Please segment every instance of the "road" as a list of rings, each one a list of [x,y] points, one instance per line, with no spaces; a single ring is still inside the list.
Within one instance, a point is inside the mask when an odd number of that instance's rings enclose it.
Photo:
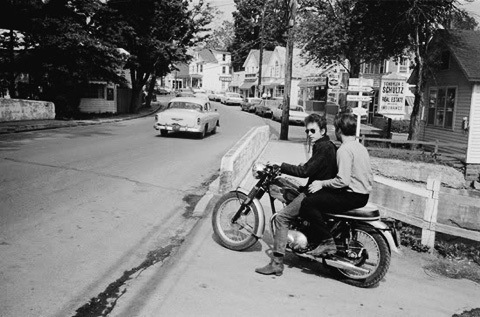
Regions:
[[[132,275],[168,255],[171,245],[180,242],[175,240],[196,203],[206,191],[206,186],[218,173],[221,158],[228,149],[252,127],[266,124],[264,119],[240,111],[239,107],[228,107],[217,104],[221,117],[219,132],[202,140],[187,136],[159,137],[153,127],[153,118],[149,117],[119,123],[5,135],[0,137],[0,316],[64,316],[76,314],[83,316],[89,300],[104,308],[111,304],[108,295]]]

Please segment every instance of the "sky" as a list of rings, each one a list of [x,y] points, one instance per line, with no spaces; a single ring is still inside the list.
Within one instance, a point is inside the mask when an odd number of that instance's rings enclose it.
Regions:
[[[235,5],[233,0],[210,0],[211,5],[224,12],[213,24],[211,28],[215,28],[218,24],[219,27],[224,20],[228,20],[233,21],[232,13],[235,9]],[[460,0],[460,8],[462,8],[469,12],[480,24],[480,0],[475,0],[472,2],[468,2],[464,0]]]

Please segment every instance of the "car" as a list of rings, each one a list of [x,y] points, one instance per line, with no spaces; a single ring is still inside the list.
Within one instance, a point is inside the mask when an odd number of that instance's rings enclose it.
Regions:
[[[194,97],[195,95],[192,89],[187,88],[183,88],[181,89],[180,89],[175,92],[175,96],[178,97]]]
[[[210,101],[215,101],[217,100],[217,96],[218,92],[216,92],[212,91],[208,93],[208,97]]]
[[[227,91],[223,97],[222,95],[221,102],[223,104],[228,105],[232,104],[241,105],[243,101],[243,100],[240,94],[236,93],[228,92]]]
[[[161,95],[167,95],[171,93],[171,89],[167,87],[160,87],[156,89],[156,92]]]
[[[222,98],[223,97],[225,96],[225,92],[217,92],[215,95],[215,101],[221,102]]]
[[[255,106],[255,114],[259,115],[263,117],[271,117],[273,114],[273,109],[277,108],[283,104],[283,100],[269,99],[265,99]]]
[[[260,98],[246,98],[242,104],[241,106],[242,111],[255,112],[255,106],[261,102],[263,100]]]
[[[203,99],[204,100],[208,102],[209,100],[209,99],[208,95],[204,93],[197,92],[193,94],[195,95],[194,96],[197,98]]]
[[[290,107],[289,114],[289,122],[292,123],[299,124],[303,124],[305,119],[308,115],[302,106],[298,106],[294,107]],[[277,121],[281,121],[283,112],[283,105],[279,105],[276,109],[273,109],[272,119]]]
[[[178,98],[173,98],[168,104],[166,110],[156,113],[155,118],[154,129],[158,130],[162,136],[167,136],[171,132],[187,132],[197,134],[200,138],[204,138],[209,133],[215,134],[220,124],[220,116],[216,109],[212,109],[209,101],[194,97],[180,97]]]

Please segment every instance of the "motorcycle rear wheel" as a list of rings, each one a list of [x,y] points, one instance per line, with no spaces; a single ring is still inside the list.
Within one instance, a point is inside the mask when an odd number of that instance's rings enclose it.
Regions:
[[[366,230],[362,228],[356,228],[353,233],[353,237],[349,244],[350,248],[353,250],[361,248],[365,249],[363,250],[361,258],[352,261],[355,266],[372,269],[368,274],[357,274],[344,269],[332,268],[332,269],[345,283],[359,287],[365,288],[375,286],[386,274],[390,264],[391,256],[390,251],[383,236],[379,233],[373,230]]]
[[[248,215],[241,215],[239,219],[233,224],[231,223],[231,219],[241,206],[242,203],[247,199],[247,195],[241,192],[229,192],[221,197],[214,208],[212,216],[212,222],[213,230],[220,243],[225,247],[229,249],[239,251],[247,249],[255,244],[258,239],[253,233],[257,233],[259,226],[259,212],[253,203],[248,206],[250,209]]]

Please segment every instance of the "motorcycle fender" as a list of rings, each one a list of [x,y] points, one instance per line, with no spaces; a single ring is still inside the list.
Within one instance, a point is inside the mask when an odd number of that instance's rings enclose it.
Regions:
[[[401,253],[399,249],[398,249],[396,245],[393,237],[390,231],[389,232],[390,228],[385,223],[379,220],[375,220],[377,221],[365,221],[365,223],[372,227],[376,229],[383,235],[387,242],[391,251],[393,251],[396,253]]]
[[[255,236],[260,239],[263,238],[263,235],[265,231],[265,213],[262,205],[258,199],[254,198],[252,202],[255,206],[258,211],[259,215],[259,224],[257,232],[255,232]],[[232,192],[240,192],[248,196],[249,192],[247,190],[240,188]]]

